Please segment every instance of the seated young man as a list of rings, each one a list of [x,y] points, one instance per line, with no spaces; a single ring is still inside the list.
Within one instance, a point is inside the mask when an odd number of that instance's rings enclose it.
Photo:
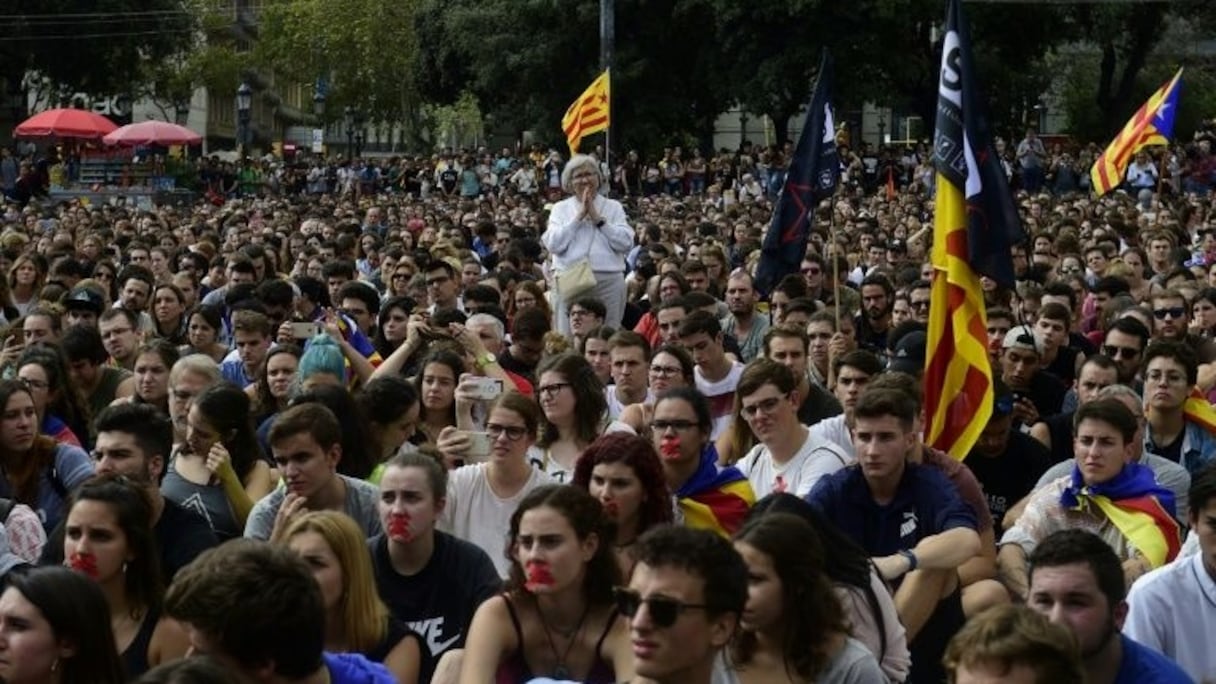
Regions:
[[[905,392],[886,388],[868,388],[860,397],[853,412],[857,464],[822,478],[807,499],[841,530],[868,551],[881,575],[896,586],[895,603],[907,630],[912,658],[911,682],[940,682],[944,677],[941,661],[947,642],[965,622],[958,568],[976,556],[981,547],[975,512],[961,498],[956,487],[939,469],[910,462],[920,443],[917,428],[917,402]],[[925,602],[925,595],[938,600]]]
[[[1180,550],[1180,528],[1176,520],[1173,494],[1156,483],[1151,468],[1132,462],[1133,444],[1139,426],[1132,410],[1117,399],[1101,398],[1079,406],[1075,416],[1075,465],[1070,476],[1058,480],[1032,494],[1024,512],[1002,537],[998,554],[998,564],[1004,583],[1015,598],[1025,598],[1027,589],[1027,558],[1048,535],[1064,529],[1080,529],[1096,534],[1109,544],[1123,563],[1125,578],[1129,586],[1143,574],[1172,560]]]
[[[293,518],[307,511],[332,510],[344,512],[357,523],[368,537],[380,534],[382,530],[377,508],[379,493],[377,486],[339,474],[336,467],[342,457],[341,429],[335,415],[320,403],[305,403],[287,409],[278,416],[269,432],[269,443],[284,483],[255,504],[247,520],[244,537],[273,541],[289,526]]]
[[[360,654],[330,654],[324,652],[326,620],[320,588],[310,569],[293,550],[259,541],[237,539],[208,551],[177,575],[165,598],[165,613],[185,626],[193,652],[211,656],[227,670],[238,674],[242,681],[309,684],[324,682],[331,684],[393,684],[396,680],[383,665],[370,662]]]

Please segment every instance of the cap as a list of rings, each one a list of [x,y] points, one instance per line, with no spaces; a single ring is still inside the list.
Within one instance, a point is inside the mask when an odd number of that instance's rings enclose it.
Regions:
[[[921,375],[924,370],[927,342],[927,336],[925,332],[920,330],[914,330],[905,334],[898,340],[888,363],[888,370],[895,372],[901,372],[913,375]]]
[[[1002,348],[1007,349],[1016,348],[1034,352],[1041,355],[1043,351],[1041,344],[1031,328],[1022,324],[1013,328],[1006,334],[1003,341]]]
[[[88,287],[80,286],[72,289],[63,303],[64,309],[84,309],[89,310],[96,314],[100,314],[104,307],[104,301],[101,295],[97,292]]]

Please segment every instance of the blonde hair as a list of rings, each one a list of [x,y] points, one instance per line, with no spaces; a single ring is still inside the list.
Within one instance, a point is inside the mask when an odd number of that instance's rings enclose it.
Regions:
[[[334,511],[317,511],[304,514],[290,525],[283,538],[285,544],[295,536],[307,532],[314,532],[321,536],[337,558],[342,570],[343,593],[339,607],[347,649],[352,652],[366,653],[379,644],[387,635],[389,611],[378,595],[370,557],[363,532],[351,518],[343,513]]]

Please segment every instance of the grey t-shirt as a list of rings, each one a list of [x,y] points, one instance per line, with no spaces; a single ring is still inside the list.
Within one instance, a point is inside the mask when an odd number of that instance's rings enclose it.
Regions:
[[[1191,477],[1186,468],[1172,461],[1148,452],[1143,452],[1138,462],[1148,467],[1153,471],[1157,483],[1174,493],[1176,513],[1175,517],[1186,526],[1188,520],[1189,504],[1188,500]],[[1037,490],[1058,479],[1070,475],[1075,464],[1071,459],[1055,464],[1043,474],[1035,486]]]
[[[860,642],[849,636],[844,645],[815,678],[816,684],[884,684],[888,681],[879,666],[873,654]],[[729,664],[729,660],[723,652],[715,661],[715,666],[712,678],[712,684],[739,684],[739,679]]]
[[[372,537],[383,532],[378,513],[377,502],[379,491],[376,486],[366,482],[339,474],[346,486],[346,496],[343,511],[359,525],[366,537]],[[276,489],[255,504],[247,520],[244,532],[244,537],[263,540],[268,540],[273,530],[275,518],[287,492],[285,485],[280,484]]]

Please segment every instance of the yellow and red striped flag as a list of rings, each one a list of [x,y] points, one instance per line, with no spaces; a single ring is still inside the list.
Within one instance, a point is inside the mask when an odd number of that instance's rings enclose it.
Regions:
[[[1154,93],[1127,123],[1094,164],[1091,170],[1091,180],[1095,195],[1100,196],[1116,188],[1121,184],[1132,156],[1143,147],[1155,145],[1167,145],[1172,136],[1181,83],[1182,67],[1171,79]]]
[[[571,155],[577,153],[582,138],[590,134],[607,130],[610,125],[610,81],[609,70],[604,70],[568,109],[562,119],[562,127],[567,139]]]
[[[950,0],[944,37],[934,147],[936,182],[933,242],[931,260],[934,270],[931,292],[924,391],[926,443],[961,460],[965,458],[989,420],[993,406],[992,372],[987,349],[986,316],[980,274],[1012,287],[1014,279],[1010,245],[1023,239],[1017,211],[994,149],[975,75],[968,32],[959,0]]]

